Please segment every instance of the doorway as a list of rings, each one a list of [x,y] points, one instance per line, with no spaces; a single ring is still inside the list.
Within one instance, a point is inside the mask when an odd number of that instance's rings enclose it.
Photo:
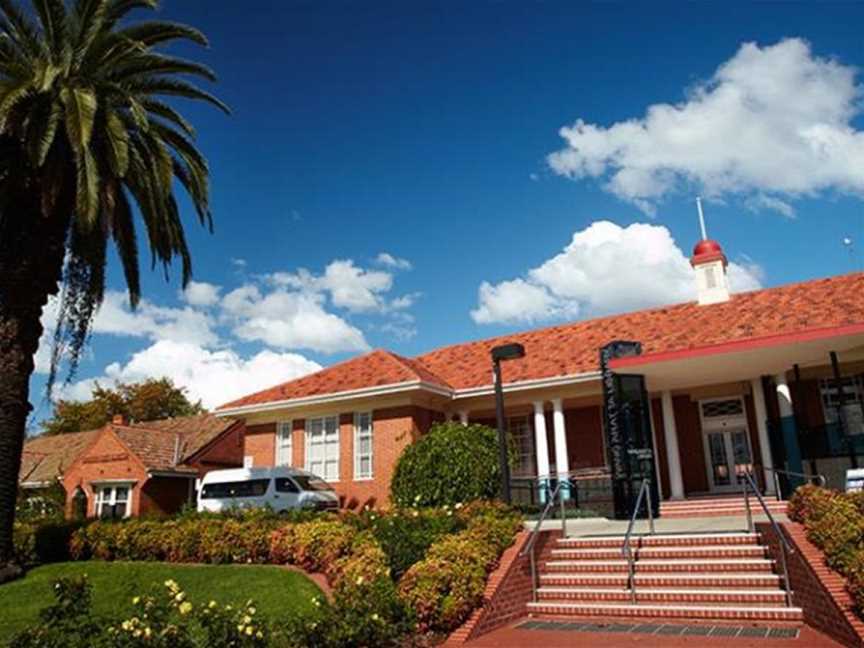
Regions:
[[[752,452],[749,436],[749,431],[743,399],[739,397],[700,401],[700,408],[707,475],[710,490],[715,493],[736,492],[740,490],[739,475],[746,471],[752,471]]]

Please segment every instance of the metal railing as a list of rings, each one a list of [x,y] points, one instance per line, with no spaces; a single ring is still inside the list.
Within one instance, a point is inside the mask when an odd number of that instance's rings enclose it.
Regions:
[[[562,537],[567,538],[567,525],[565,499],[562,495],[562,490],[574,488],[575,484],[566,479],[559,479],[557,484],[553,491],[545,490],[549,494],[547,503],[535,524],[528,541],[518,555],[523,558],[526,554],[530,555],[530,564],[533,602],[537,602],[538,579],[537,579],[535,547],[543,524],[558,499],[560,506],[562,529]]]
[[[741,475],[747,520],[747,530],[749,534],[754,532],[753,516],[750,503],[750,491],[752,491],[770,522],[779,541],[786,602],[787,607],[792,607],[792,598],[787,561],[787,554],[794,554],[794,549],[789,543],[770,511],[750,471],[744,471]]]
[[[648,514],[650,535],[655,535],[655,528],[650,489],[650,480],[646,478],[642,482],[627,529],[622,547],[622,556],[628,561],[628,573],[627,588],[630,590],[632,603],[636,604],[635,560],[632,549],[631,544],[633,529],[644,497]]]
[[[755,464],[754,469],[761,471],[766,471],[771,472],[774,485],[775,495],[778,501],[782,501],[782,491],[780,481],[780,475],[784,475],[790,477],[803,479],[809,482],[814,482],[819,486],[824,487],[828,481],[824,475],[817,473],[808,474],[791,471]]]

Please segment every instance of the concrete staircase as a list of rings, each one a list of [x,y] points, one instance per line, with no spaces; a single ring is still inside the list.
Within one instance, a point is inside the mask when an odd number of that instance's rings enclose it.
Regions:
[[[660,517],[668,519],[680,518],[732,516],[744,516],[746,512],[745,499],[740,495],[735,496],[705,497],[673,501],[672,500],[662,501],[660,505]],[[764,496],[764,500],[770,512],[774,515],[786,513],[787,501],[777,501],[774,496]],[[755,497],[751,497],[750,505],[754,515],[759,515],[764,512]]]
[[[628,563],[622,556],[623,537],[567,538],[549,542],[537,562],[539,577],[538,600],[527,605],[530,614],[575,617],[613,617],[722,621],[801,622],[803,613],[799,607],[787,607],[783,583],[758,534],[738,533],[714,533],[646,536],[634,536],[632,542],[635,564],[636,604],[631,601],[631,592],[627,587]]]

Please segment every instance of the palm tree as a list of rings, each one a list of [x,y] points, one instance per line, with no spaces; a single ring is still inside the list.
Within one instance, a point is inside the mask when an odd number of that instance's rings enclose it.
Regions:
[[[213,229],[208,204],[208,164],[193,143],[194,128],[164,99],[172,96],[207,102],[227,112],[225,104],[187,80],[192,76],[214,81],[213,71],[200,64],[165,54],[159,47],[181,39],[206,46],[206,37],[193,27],[161,21],[128,21],[128,14],[136,9],[155,10],[159,0],[32,0],[32,11],[20,8],[13,0],[0,0],[0,567],[11,561],[15,498],[29,401],[29,381],[42,328],[39,317],[49,298],[61,292],[50,383],[61,351],[73,371],[95,312],[104,297],[107,240],[112,239],[123,267],[131,305],[135,307],[140,295],[136,219],[143,227],[154,267],[158,262],[166,273],[176,257],[180,259],[184,286],[191,276],[191,263],[174,189],[180,185],[190,197],[201,223]]]

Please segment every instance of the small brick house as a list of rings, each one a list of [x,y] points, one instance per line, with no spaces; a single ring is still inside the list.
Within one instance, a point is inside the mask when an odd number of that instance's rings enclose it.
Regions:
[[[410,359],[380,349],[223,405],[215,414],[246,420],[245,464],[257,466],[292,465],[308,469],[332,483],[347,506],[386,505],[394,463],[404,447],[428,431],[433,422],[454,419],[495,425],[495,405],[490,352],[494,346],[517,341],[525,347],[525,357],[502,363],[507,426],[518,449],[513,477],[529,484],[565,477],[608,475],[615,479],[599,355],[601,348],[616,340],[637,341],[642,347],[637,356],[614,358],[607,364],[613,374],[641,379],[652,481],[662,500],[738,492],[737,473],[752,469],[765,493],[774,493],[778,471],[825,473],[831,485],[841,485],[845,468],[864,461],[864,276],[858,273],[730,295],[725,254],[717,242],[705,239],[696,244],[691,260],[698,299],[691,302],[517,333],[508,336],[452,345]]]
[[[36,437],[25,442],[20,481],[21,488],[39,490],[58,480],[66,491],[68,515],[118,518],[142,515],[164,515],[176,513],[184,504],[194,502],[195,480],[210,470],[243,466],[243,421],[204,415],[127,424],[120,417],[98,430],[62,435]]]

